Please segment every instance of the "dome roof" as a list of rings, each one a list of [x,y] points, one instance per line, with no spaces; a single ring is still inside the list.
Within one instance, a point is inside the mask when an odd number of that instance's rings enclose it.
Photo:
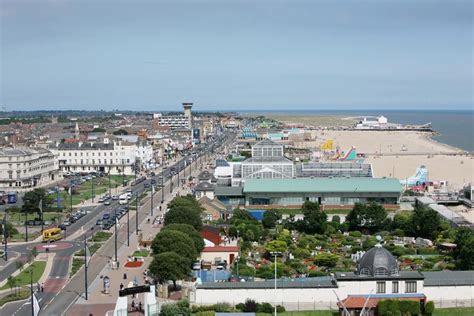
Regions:
[[[388,251],[379,244],[369,250],[363,255],[358,264],[357,274],[364,276],[389,276],[398,275],[399,271],[398,268],[398,264],[396,258]]]
[[[208,182],[201,182],[197,184],[195,188],[195,191],[214,191],[215,187],[214,185]]]

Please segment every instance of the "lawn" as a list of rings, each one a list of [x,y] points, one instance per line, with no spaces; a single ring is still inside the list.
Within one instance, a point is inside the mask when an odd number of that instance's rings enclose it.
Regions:
[[[134,252],[132,256],[139,257],[146,257],[148,256],[150,252],[148,250],[144,249],[142,250],[138,250]]]
[[[114,234],[107,232],[98,232],[92,237],[92,241],[95,242],[102,242],[107,240]]]
[[[72,266],[70,274],[70,278],[71,277],[84,265],[84,259],[80,258],[78,258],[74,257],[72,262]]]
[[[88,245],[88,247],[91,255],[93,255],[102,245],[98,243],[94,243],[90,245]],[[84,249],[81,249],[75,253],[75,256],[84,256]]]
[[[435,309],[434,313],[432,314],[435,316],[463,316],[474,315],[474,307],[469,307],[471,308],[453,308],[439,309]]]
[[[17,234],[13,234],[11,237],[11,241],[24,241],[25,239],[25,233],[19,233]],[[28,235],[28,239],[29,241],[35,239],[40,233],[41,232],[31,233],[29,231]]]
[[[31,265],[25,269],[18,275],[14,278],[17,280],[17,286],[29,285],[30,283],[30,270],[33,269],[33,273],[32,278],[33,280],[33,284],[36,284],[39,280],[43,274],[46,266],[46,262],[44,261],[36,261]],[[9,289],[8,283],[4,285],[4,286],[0,288],[0,290]]]
[[[0,299],[0,307],[9,302],[11,302],[26,299],[30,297],[30,290],[23,289],[19,291],[18,292],[7,295]]]

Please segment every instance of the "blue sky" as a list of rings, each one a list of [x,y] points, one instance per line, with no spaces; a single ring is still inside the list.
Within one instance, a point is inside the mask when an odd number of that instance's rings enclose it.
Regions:
[[[473,109],[473,9],[471,1],[401,0],[329,1],[247,1],[57,0],[2,0],[0,5],[1,23],[1,78],[0,103],[10,109],[131,109],[142,110],[179,109],[182,101],[194,101],[196,110],[380,109]]]

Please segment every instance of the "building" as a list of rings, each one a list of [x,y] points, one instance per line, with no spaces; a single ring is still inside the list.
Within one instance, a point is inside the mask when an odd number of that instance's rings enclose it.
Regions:
[[[295,169],[295,173],[297,177],[306,177],[308,178],[315,177],[373,177],[373,172],[371,164],[355,162],[311,162],[309,163],[305,163],[297,164]]]
[[[54,154],[49,150],[39,147],[11,148],[0,148],[0,190],[13,190],[18,191],[24,189],[28,189],[49,184],[57,179],[58,173],[58,167],[56,163]]]
[[[398,204],[402,191],[402,187],[397,179],[389,178],[298,178],[296,179],[250,179],[246,181],[243,187],[243,193],[245,197],[245,205],[301,206],[306,201],[310,201],[317,202],[324,207],[334,206],[338,207],[343,206],[351,206],[358,202],[363,203],[374,201],[388,206]]]
[[[160,113],[153,113],[153,121],[158,122],[158,126],[166,126],[172,129],[178,128],[182,128],[191,129],[193,125],[193,119],[192,115],[191,110],[193,103],[183,103],[184,114],[176,115],[163,115]]]
[[[241,164],[241,176],[243,180],[252,179],[273,179],[292,178],[294,174],[293,162],[289,158],[284,157],[283,146],[276,143],[270,140],[266,139],[252,146],[252,157],[243,161]]]
[[[324,277],[293,279],[277,279],[275,290],[275,280],[239,282],[217,282],[196,284],[192,298],[193,303],[205,305],[226,302],[233,305],[244,302],[249,298],[259,302],[268,302],[284,306],[288,310],[307,310],[330,309],[338,308],[338,298],[349,303],[350,297],[358,296],[378,298],[394,298],[424,300],[433,301],[437,307],[472,306],[474,298],[474,271],[439,271],[433,272],[403,271],[399,270],[397,261],[390,252],[378,244],[367,252],[361,259],[356,272],[337,272],[333,275]]]
[[[61,143],[50,147],[57,157],[59,169],[62,173],[73,172],[87,173],[94,172],[109,172],[113,175],[134,175],[136,166],[137,156],[140,152],[138,144],[119,141],[110,141],[107,137],[101,142],[91,142]]]

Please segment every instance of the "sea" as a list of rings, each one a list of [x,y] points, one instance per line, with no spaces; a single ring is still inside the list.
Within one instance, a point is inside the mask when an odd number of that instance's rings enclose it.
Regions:
[[[432,139],[467,151],[474,152],[474,110],[454,110],[450,111],[432,110],[336,110],[292,110],[290,111],[241,111],[244,112],[271,113],[301,115],[312,115],[345,116],[349,117],[354,116],[377,116],[384,115],[390,123],[411,124],[421,125],[422,124],[431,123],[433,128],[437,133]]]

